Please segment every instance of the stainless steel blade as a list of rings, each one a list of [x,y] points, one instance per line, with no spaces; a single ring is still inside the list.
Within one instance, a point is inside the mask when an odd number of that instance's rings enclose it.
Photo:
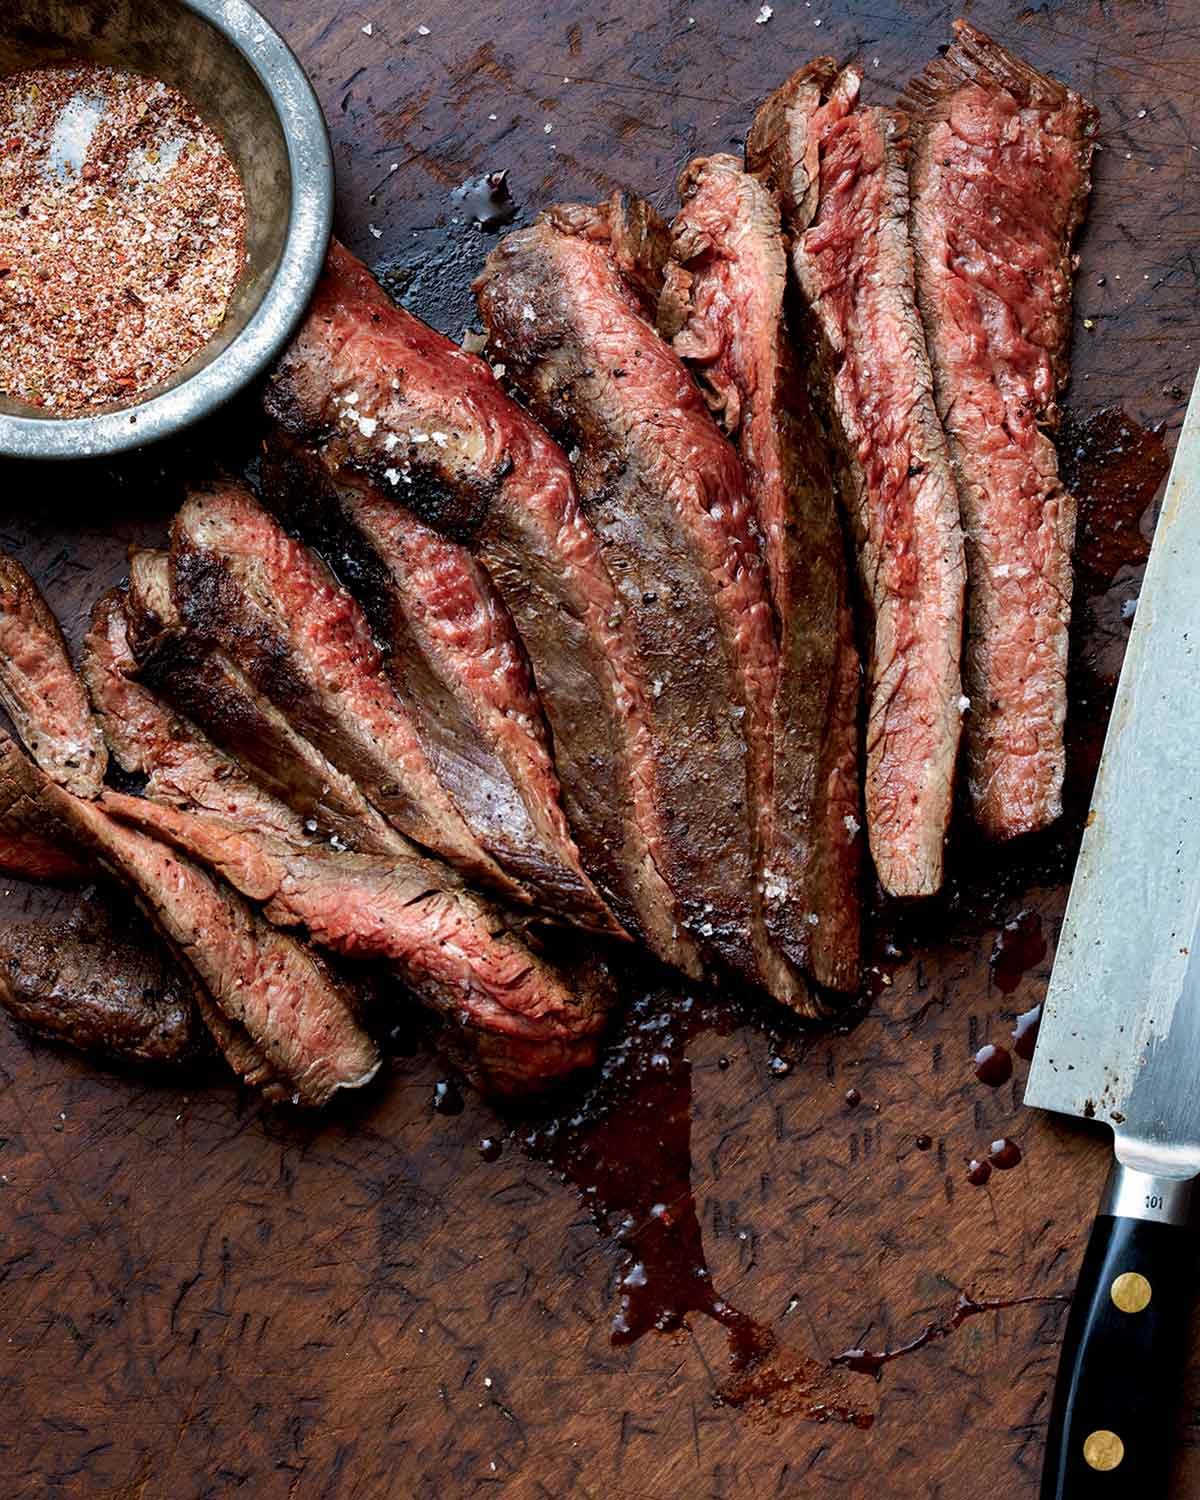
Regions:
[[[1025,1097],[1026,1104],[1112,1123],[1118,1160],[1142,1172],[1179,1177],[1200,1173],[1200,379],[1193,390],[1160,514],[1108,730],[1088,824],[1077,864]]]

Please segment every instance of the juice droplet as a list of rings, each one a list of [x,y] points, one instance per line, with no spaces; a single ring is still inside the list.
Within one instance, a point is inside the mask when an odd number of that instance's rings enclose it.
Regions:
[[[1032,1060],[1039,1032],[1043,1009],[1043,1005],[1039,1004],[1017,1016],[1012,1034],[1013,1048],[1017,1056],[1027,1061]]]
[[[1022,1154],[1018,1145],[1009,1138],[1001,1138],[992,1142],[988,1154],[988,1160],[992,1166],[999,1170],[1009,1170],[1017,1166],[1022,1159]]]
[[[858,1089],[852,1087],[846,1091],[844,1098],[846,1105],[850,1108],[855,1108],[861,1103],[862,1095]]]
[[[979,1081],[991,1087],[998,1087],[1009,1081],[1013,1072],[1011,1056],[1006,1048],[1000,1045],[988,1043],[979,1049],[974,1058],[976,1076]]]
[[[973,1159],[969,1162],[966,1174],[967,1181],[974,1186],[985,1186],[990,1178],[992,1169],[988,1160]]]
[[[438,1080],[435,1085],[433,1107],[436,1113],[451,1116],[461,1114],[464,1108],[463,1097],[452,1080]]]

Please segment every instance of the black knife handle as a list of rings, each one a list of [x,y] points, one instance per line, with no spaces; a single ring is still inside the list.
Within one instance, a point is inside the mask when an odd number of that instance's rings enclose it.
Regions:
[[[1091,1232],[1066,1327],[1051,1412],[1040,1500],[1159,1500],[1167,1494],[1191,1308],[1195,1293],[1195,1239],[1189,1223],[1193,1184],[1132,1171],[1117,1165]]]

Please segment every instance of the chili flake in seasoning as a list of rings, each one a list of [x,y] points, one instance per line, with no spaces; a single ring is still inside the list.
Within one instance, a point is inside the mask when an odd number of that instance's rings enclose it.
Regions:
[[[0,393],[59,414],[78,413],[90,407],[130,402],[162,383],[209,341],[222,322],[245,263],[245,199],[240,177],[217,134],[199,118],[183,94],[152,77],[82,63],[23,71],[0,78]]]

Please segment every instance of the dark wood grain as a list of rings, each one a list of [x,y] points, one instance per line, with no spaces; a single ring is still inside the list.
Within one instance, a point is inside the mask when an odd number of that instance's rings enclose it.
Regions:
[[[718,1292],[804,1357],[825,1362],[847,1349],[891,1350],[933,1328],[944,1332],[871,1375],[840,1371],[841,1391],[871,1427],[714,1403],[729,1379],[725,1330],[699,1314],[680,1332],[613,1346],[611,1323],[627,1258],[572,1186],[519,1144],[524,1131],[472,1096],[455,1118],[430,1108],[438,1066],[426,1049],[400,1061],[355,1112],[296,1122],[221,1083],[176,1086],[108,1073],[0,1027],[0,1490],[5,1496],[137,1500],[371,1500],[382,1496],[893,1497],[1034,1496],[1067,1292],[1107,1165],[1102,1135],[1020,1109],[1026,1063],[997,1091],[975,1081],[971,1057],[1045,991],[1073,840],[1139,577],[1136,516],[1153,490],[1154,442],[1135,463],[1082,466],[1086,545],[1073,682],[1073,811],[1064,832],[999,862],[959,832],[951,864],[957,896],[923,920],[899,918],[871,1014],[854,1031],[803,1046],[752,1017],[727,1036],[703,1028],[690,1040],[690,1180],[706,1260]],[[264,6],[312,72],[333,130],[339,175],[339,232],[418,312],[455,334],[473,317],[467,287],[484,254],[484,236],[454,219],[453,187],[485,169],[508,168],[522,209],[630,185],[671,209],[675,175],[690,155],[738,143],[760,98],[803,58],[822,50],[862,57],[872,95],[887,101],[947,35],[956,6],[909,0],[778,0],[766,26],[749,0],[661,5],[270,0]],[[1091,216],[1082,251],[1070,410],[1078,421],[1111,404],[1173,437],[1200,349],[1199,16],[1191,0],[1146,4],[979,0],[971,19],[1092,95],[1105,121]],[[123,573],[126,544],[158,539],[186,475],[242,461],[254,443],[253,413],[244,407],[184,443],[102,471],[0,472],[0,543],[32,568],[76,641],[90,601]],[[1049,950],[1004,994],[988,961],[1004,923],[1025,909],[1038,914]],[[1200,1353],[1185,1386],[1175,1495],[1200,1492]],[[964,1169],[1000,1135],[1020,1144],[1022,1164],[972,1188]],[[978,1299],[1038,1298],[951,1323],[962,1291]],[[6,912],[75,901],[3,885]],[[505,1138],[499,1161],[480,1158],[482,1135]],[[780,1047],[795,1063],[784,1077],[768,1065]],[[1134,542],[1112,546],[1114,516]]]

